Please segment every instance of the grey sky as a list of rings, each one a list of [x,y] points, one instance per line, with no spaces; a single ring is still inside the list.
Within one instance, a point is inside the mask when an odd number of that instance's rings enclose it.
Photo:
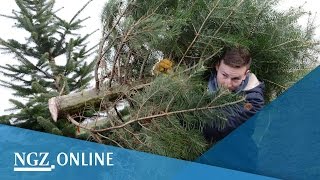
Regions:
[[[81,33],[85,34],[93,31],[100,28],[100,16],[104,3],[108,0],[94,0],[90,4],[82,13],[80,17],[84,18],[85,17],[90,16],[91,18],[84,22],[85,28],[82,29]],[[56,0],[55,8],[58,9],[64,7],[65,8],[59,11],[59,16],[65,19],[70,20],[75,13],[88,1],[86,0]],[[7,39],[11,38],[23,40],[23,31],[12,27],[13,25],[13,21],[4,17],[0,17],[0,22],[1,26],[0,31],[0,38]],[[316,0],[283,0],[279,7],[280,10],[287,9],[291,6],[296,7],[305,3],[306,2],[303,9],[310,10],[314,15],[317,11],[320,12],[318,8],[320,4],[320,1]],[[0,115],[11,113],[4,110],[13,106],[7,100],[14,97],[11,94],[11,90],[1,87],[0,88],[0,95],[1,99],[0,108]],[[12,9],[16,9],[15,0],[0,0],[1,5],[0,8],[0,14],[11,15]],[[12,57],[8,55],[0,54],[0,64],[3,65],[12,62]],[[98,42],[101,33],[95,33],[90,39],[91,43],[94,44]],[[318,28],[316,33],[316,37],[320,38],[320,28]],[[319,19],[320,18],[316,19],[316,24],[319,25],[320,23]],[[305,19],[298,21],[303,24],[305,23]]]

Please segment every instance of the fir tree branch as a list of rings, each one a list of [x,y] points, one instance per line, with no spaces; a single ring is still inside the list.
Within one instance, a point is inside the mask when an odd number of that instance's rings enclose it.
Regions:
[[[151,130],[152,129],[147,128],[145,125],[138,121],[137,122],[139,125],[140,126],[144,129],[152,133],[155,133],[156,135],[156,132]]]
[[[143,142],[137,137],[138,135],[132,132],[126,128],[123,129],[130,134],[138,141],[142,144],[146,146],[149,146]],[[148,136],[145,134],[144,134],[144,135]],[[143,134],[142,132],[141,134]]]
[[[135,119],[128,121],[125,123],[120,125],[107,128],[101,129],[93,129],[90,131],[97,132],[103,132],[117,129],[122,128],[128,125],[138,121],[146,120],[156,118],[173,115],[183,113],[193,112],[198,111],[214,109],[221,108],[239,103],[244,101],[245,99],[246,98],[241,98],[241,99],[236,101],[223,104],[215,106],[205,107],[199,108],[195,108],[182,110],[169,112],[167,113],[163,113],[146,117],[143,117]]]
[[[91,128],[89,128],[85,126],[82,125],[78,122],[69,114],[68,113],[66,117],[72,124],[76,125],[76,126],[86,130],[91,131]]]
[[[97,133],[97,135],[110,141],[114,143],[119,147],[124,148],[121,144],[110,138],[99,133]]]
[[[189,51],[195,43],[199,36],[201,32],[204,27],[204,26],[211,15],[216,9],[219,4],[220,0],[218,0],[215,5],[210,11],[203,22],[202,23],[198,31],[195,31],[196,33],[194,38],[184,53],[179,62],[177,65],[178,68],[182,62]]]
[[[15,19],[16,21],[17,17],[1,14],[0,14],[0,16],[11,19]]]
[[[91,131],[91,135],[93,139],[97,142],[101,144],[103,144],[102,140],[100,139],[100,135],[96,134],[98,133],[92,133]]]
[[[145,104],[146,103],[147,103],[149,99],[153,97],[156,93],[158,93],[161,89],[160,88],[154,91],[154,92],[144,99],[143,100],[142,104],[140,106],[139,104],[139,109],[136,116],[139,117],[140,111]]]
[[[109,83],[108,87],[111,87],[112,81],[113,80],[116,67],[116,63],[121,60],[119,59],[120,53],[124,46],[126,41],[128,41],[128,38],[132,35],[131,33],[134,29],[136,27],[142,22],[147,19],[154,15],[155,13],[158,9],[162,3],[159,5],[151,11],[151,13],[141,17],[137,20],[125,34],[121,41],[121,44],[120,44],[115,56],[111,72]],[[119,68],[118,71],[120,72]],[[117,67],[120,68],[120,67],[121,66]]]
[[[53,12],[52,14],[54,15],[55,14],[61,10],[65,8],[63,7],[60,8],[54,11]]]
[[[79,14],[90,4],[88,3],[90,3],[94,0],[89,0],[77,13],[73,16],[69,23],[70,24],[74,21]]]
[[[278,48],[287,44],[289,44],[293,42],[299,41],[299,39],[291,39],[291,40],[278,44],[267,49],[265,50],[268,51],[274,49],[278,49]]]
[[[106,35],[104,33],[108,26],[108,25],[106,22],[103,28],[103,34],[99,44],[98,55],[97,62],[94,71],[95,83],[95,87],[98,92],[100,88],[100,81],[98,76],[98,72],[100,64],[108,50],[111,46],[111,45],[106,49],[104,48],[104,44],[106,43],[109,38],[110,35],[119,23],[120,21],[123,17],[127,11],[128,10],[128,6],[126,6],[125,10],[121,13],[117,20]],[[112,43],[109,44],[113,44],[115,41],[114,39]],[[101,81],[103,81],[104,77]]]
[[[32,63],[26,58],[16,49],[13,47],[8,43],[2,39],[0,37],[0,44],[4,46],[9,50],[15,54],[16,56],[20,58],[21,59],[17,59],[21,62],[27,66],[31,66],[33,69],[37,70],[42,73],[47,77],[45,78],[52,78],[52,75],[49,74],[38,67],[36,66]]]
[[[130,70],[128,66],[129,66],[130,62],[129,64],[131,58],[133,55],[132,56],[132,51],[130,50],[128,54],[127,60],[126,61],[124,65],[124,83],[126,83],[128,81],[129,77],[129,70]],[[140,80],[142,79],[140,78],[139,78]]]
[[[285,90],[288,88],[277,83],[264,78],[264,79],[261,80],[266,81],[279,87]]]
[[[205,62],[209,60],[218,54],[218,52],[222,51],[223,49],[223,47],[219,48],[216,52],[209,56],[205,59],[202,61]]]
[[[237,8],[239,8],[244,1],[245,0],[241,0],[231,11],[229,14],[224,20],[221,25],[217,28],[212,36],[215,37],[221,29],[233,14],[236,12]],[[202,56],[203,58],[203,56],[206,51],[206,50],[208,47],[212,42],[211,38],[209,42],[202,52],[201,58]],[[213,54],[215,54],[219,52],[218,50],[216,53]]]
[[[146,58],[145,57],[141,66],[139,75],[139,79],[142,79],[143,74],[145,67],[145,65],[149,58],[150,54],[148,54]]]

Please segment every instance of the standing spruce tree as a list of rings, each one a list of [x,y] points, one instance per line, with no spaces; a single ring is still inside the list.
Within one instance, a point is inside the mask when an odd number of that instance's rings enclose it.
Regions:
[[[55,124],[51,119],[47,103],[48,99],[54,96],[64,95],[87,87],[88,83],[92,78],[91,72],[95,64],[85,62],[91,50],[87,48],[86,41],[90,34],[83,37],[75,33],[81,28],[81,23],[86,19],[78,19],[77,16],[89,3],[85,4],[82,9],[75,14],[69,22],[58,17],[54,8],[55,0],[16,0],[19,10],[13,10],[13,16],[1,15],[15,21],[15,27],[25,30],[27,35],[24,42],[20,42],[14,39],[5,40],[0,37],[0,43],[2,52],[15,56],[11,63],[1,67],[1,73],[10,80],[1,80],[1,85],[13,90],[15,96],[23,98],[24,102],[14,99],[9,100],[14,106],[13,110],[17,110],[16,113],[6,116],[0,118],[9,124],[9,119],[12,124],[25,128],[48,132],[61,135],[74,136],[75,130],[75,126],[62,120]],[[61,56],[65,56],[66,65],[57,65],[58,58],[63,61]]]

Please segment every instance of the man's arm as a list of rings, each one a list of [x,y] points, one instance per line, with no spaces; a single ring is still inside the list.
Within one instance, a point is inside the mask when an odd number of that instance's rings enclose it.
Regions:
[[[254,90],[248,90],[250,91],[246,92],[246,101],[244,105],[245,106],[240,106],[239,108],[235,108],[231,115],[228,116],[228,121],[227,126],[229,126],[233,128],[235,128],[239,126],[244,122],[247,120],[262,109],[264,105],[264,99],[263,94],[262,92],[258,92]],[[259,88],[261,88],[260,87],[256,87]]]
[[[226,128],[221,129],[211,126],[208,125],[204,127],[204,132],[203,132],[207,140],[212,141],[219,141],[247,120],[263,108],[264,104],[264,99],[263,95],[264,85],[262,82],[261,84],[254,88],[250,90],[246,91],[246,101],[244,106],[240,106],[240,104],[237,108],[233,108],[231,113],[230,111],[228,117],[228,121],[225,127]]]

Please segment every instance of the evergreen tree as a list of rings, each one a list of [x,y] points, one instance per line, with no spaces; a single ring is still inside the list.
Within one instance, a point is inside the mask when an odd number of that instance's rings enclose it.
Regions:
[[[87,48],[86,41],[90,34],[83,37],[75,33],[82,27],[81,24],[85,19],[78,19],[79,14],[89,3],[85,4],[81,10],[77,12],[71,20],[67,21],[60,18],[55,14],[54,6],[55,0],[16,0],[19,10],[13,10],[13,16],[2,15],[15,21],[15,27],[25,30],[27,36],[24,42],[18,41],[14,39],[5,40],[0,37],[0,43],[2,52],[13,55],[16,60],[11,63],[1,67],[1,73],[11,80],[1,80],[1,85],[13,90],[15,96],[23,98],[26,102],[15,99],[9,99],[14,106],[13,110],[17,110],[16,113],[6,116],[2,116],[1,119],[9,124],[9,120],[14,124],[21,127],[63,135],[74,136],[75,127],[63,120],[57,123],[53,122],[50,116],[47,103],[49,98],[56,96],[60,96],[86,88],[92,77],[91,73],[94,66],[93,62],[89,63],[86,61],[92,50]],[[61,61],[64,55],[65,56],[66,65],[58,65],[57,60]]]
[[[140,0],[130,1],[110,0],[104,6],[102,18],[103,32],[95,74],[97,89],[101,89],[105,81],[109,89],[128,84],[133,84],[140,81],[145,82],[151,82],[150,86],[141,91],[127,93],[119,98],[129,102],[125,113],[118,112],[108,115],[107,123],[101,126],[96,126],[88,130],[93,133],[93,138],[98,142],[116,145],[183,159],[193,159],[200,155],[208,146],[201,135],[201,125],[207,121],[213,121],[215,126],[223,126],[226,115],[224,110],[231,108],[236,108],[240,105],[237,98],[223,91],[213,94],[206,94],[206,77],[213,67],[212,65],[219,59],[224,48],[241,46],[249,49],[253,58],[253,63],[251,69],[260,79],[266,83],[266,101],[273,99],[315,66],[318,41],[314,40],[313,33],[314,27],[312,23],[307,24],[306,30],[297,25],[297,19],[306,13],[301,9],[292,9],[286,12],[278,12],[273,8],[278,2],[263,0],[256,1],[246,0],[229,0],[225,1],[215,0],[184,1],[178,0],[152,0],[146,1]],[[159,69],[162,60],[156,64],[159,58],[171,61]],[[208,99],[215,103],[215,106],[226,105],[223,109],[219,108],[212,108]],[[158,70],[166,75],[151,76],[152,72]],[[116,107],[117,101],[112,105],[106,107]],[[167,69],[174,73],[166,73]],[[232,114],[232,109],[226,111]]]
[[[267,89],[266,98],[270,100],[287,88],[305,73],[314,67],[318,41],[314,40],[313,33],[314,28],[311,22],[304,30],[296,24],[298,18],[305,14],[301,9],[293,9],[287,12],[277,12],[273,8],[277,1],[260,0],[256,1],[248,0],[156,0],[109,0],[104,7],[101,20],[103,29],[95,66],[95,80],[96,84],[95,93],[84,91],[79,93],[82,98],[86,95],[92,99],[85,99],[83,105],[76,104],[73,110],[77,109],[76,113],[66,110],[66,117],[73,124],[81,128],[78,138],[82,138],[106,144],[160,154],[167,156],[190,160],[196,158],[210,146],[204,139],[202,135],[202,125],[210,120],[212,126],[221,127],[225,125],[227,115],[243,104],[244,97],[236,95],[222,89],[213,94],[207,93],[207,78],[212,66],[219,58],[224,48],[240,46],[248,48],[253,56],[252,70],[261,80],[265,81]],[[46,123],[38,123],[44,128],[53,131],[54,127]],[[45,117],[39,116],[36,121],[44,122]],[[56,94],[65,90],[57,88]],[[25,105],[16,103],[18,105],[25,108]],[[90,113],[82,109],[90,109]],[[72,92],[81,87],[75,87]],[[74,73],[79,72],[75,67]],[[52,68],[50,62],[47,67]],[[55,71],[51,69],[53,77]],[[99,95],[106,94],[103,98]]]
[[[103,51],[106,68],[106,74],[100,78],[106,80],[111,79],[110,83],[115,81],[121,84],[121,80],[130,81],[135,81],[149,75],[152,67],[159,58],[169,58],[175,62],[175,66],[183,67],[183,69],[191,68],[190,74],[195,67],[204,65],[210,69],[225,47],[243,46],[249,49],[253,57],[253,63],[251,69],[259,78],[267,84],[266,99],[271,100],[286,89],[314,67],[317,60],[318,47],[319,41],[314,39],[314,24],[310,20],[304,29],[296,21],[301,17],[309,14],[300,8],[279,12],[274,9],[278,2],[277,0],[268,1],[264,0],[255,1],[249,0],[229,0],[225,1],[215,0],[186,1],[176,0],[155,0],[145,1],[141,0],[131,1],[110,0],[106,5],[103,12],[102,21],[104,28],[105,51]]]

